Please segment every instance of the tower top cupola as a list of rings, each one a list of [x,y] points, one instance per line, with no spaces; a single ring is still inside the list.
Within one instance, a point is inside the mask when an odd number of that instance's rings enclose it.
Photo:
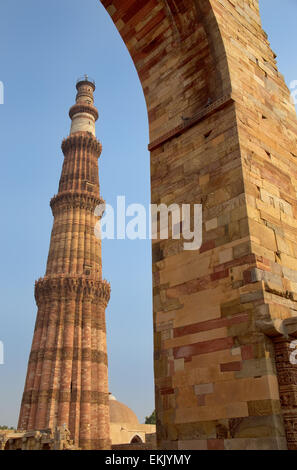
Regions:
[[[97,108],[94,105],[94,98],[93,94],[96,88],[95,81],[86,75],[78,79],[76,85],[77,92],[76,99],[76,104],[70,108],[69,115],[72,121],[71,127],[70,134],[73,134],[77,132],[89,132],[95,136],[95,123],[99,116]]]

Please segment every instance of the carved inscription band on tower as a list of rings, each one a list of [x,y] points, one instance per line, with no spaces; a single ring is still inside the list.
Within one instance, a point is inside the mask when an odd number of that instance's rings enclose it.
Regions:
[[[50,246],[45,277],[35,283],[35,296],[38,310],[21,409],[18,428],[26,430],[40,430],[64,425],[69,429],[75,445],[85,449],[106,449],[110,448],[109,431],[109,409],[105,311],[110,295],[110,286],[102,277],[101,242],[94,236],[94,227],[96,223],[94,212],[96,206],[101,203],[98,170],[98,162],[102,149],[101,143],[95,137],[95,123],[98,118],[98,112],[94,105],[93,93],[96,85],[87,76],[77,82],[77,91],[76,104],[71,107],[69,114],[72,121],[70,135],[62,143],[64,159],[58,194],[52,198],[50,203],[54,217]]]

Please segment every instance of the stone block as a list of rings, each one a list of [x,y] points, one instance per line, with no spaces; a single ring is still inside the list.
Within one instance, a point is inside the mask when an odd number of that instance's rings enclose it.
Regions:
[[[197,395],[201,395],[212,394],[214,391],[214,387],[213,383],[209,383],[207,384],[202,384],[196,385],[194,386],[195,394]]]

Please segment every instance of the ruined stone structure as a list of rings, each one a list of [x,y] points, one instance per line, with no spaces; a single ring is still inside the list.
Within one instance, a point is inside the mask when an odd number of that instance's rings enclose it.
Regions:
[[[203,245],[199,251],[183,251],[183,240],[154,240],[153,247],[155,365],[155,380],[158,445],[162,449],[297,449],[297,382],[296,367],[290,363],[288,353],[290,341],[297,335],[297,184],[296,113],[282,75],[278,71],[275,58],[261,24],[257,0],[101,0],[114,22],[131,54],[142,84],[148,110],[150,134],[152,203],[201,203],[203,207]]]
[[[0,450],[39,450],[79,450],[73,443],[71,439],[69,430],[64,426],[62,427],[57,427],[54,429],[47,429],[40,431],[16,431],[0,433]]]
[[[98,112],[93,103],[94,83],[86,77],[78,81],[76,103],[70,110],[69,114],[72,122],[70,135],[62,143],[64,159],[58,194],[51,200],[51,206],[54,217],[54,221],[45,277],[39,280],[35,286],[35,295],[38,311],[18,427],[19,430],[34,431],[64,427],[70,431],[70,436],[75,446],[85,449],[106,449],[110,447],[109,432],[109,411],[105,311],[110,295],[110,285],[102,279],[101,241],[96,238],[93,230],[98,219],[94,215],[95,207],[102,202],[99,189],[98,161],[102,148],[95,135],[95,122],[98,118]]]

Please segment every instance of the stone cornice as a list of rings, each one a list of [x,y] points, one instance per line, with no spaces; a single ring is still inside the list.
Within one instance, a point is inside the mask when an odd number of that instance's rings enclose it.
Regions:
[[[274,317],[271,311],[271,304],[262,304],[256,308],[256,324],[257,328],[260,332],[273,339],[280,338],[287,339],[287,340],[291,337],[297,338],[297,315],[284,319]]]
[[[97,140],[95,136],[88,132],[78,132],[68,136],[67,138],[63,140],[61,147],[64,155],[66,155],[68,151],[76,150],[81,148],[88,151],[93,152],[99,158],[102,152],[102,146],[101,142]]]
[[[83,276],[78,277],[66,275],[55,275],[54,277],[46,276],[35,282],[35,297],[38,308],[45,301],[60,300],[58,301],[75,300],[102,301],[105,307],[110,299],[110,284],[105,280],[100,280]]]
[[[179,125],[169,131],[150,143],[148,147],[149,151],[153,151],[164,144],[172,139],[177,137],[182,134],[195,125],[200,122],[204,120],[216,112],[221,110],[230,104],[234,103],[234,98],[230,95],[226,95],[221,98],[210,104],[198,112],[194,115],[188,118],[184,118],[183,122]]]
[[[86,191],[87,192],[76,192],[67,191],[56,194],[51,200],[50,205],[54,216],[62,210],[72,208],[76,208],[88,210],[93,212],[97,206],[104,203],[103,199]]]
[[[72,119],[75,114],[83,113],[87,113],[93,116],[96,122],[97,118],[98,120],[99,115],[98,111],[93,105],[89,105],[85,103],[77,103],[71,107],[69,111],[69,115],[71,119]]]

